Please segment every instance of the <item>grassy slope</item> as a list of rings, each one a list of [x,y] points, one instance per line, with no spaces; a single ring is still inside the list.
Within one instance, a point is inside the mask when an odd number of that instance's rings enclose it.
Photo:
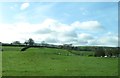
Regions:
[[[65,50],[56,49],[42,48],[31,48],[29,49],[25,52],[19,52],[20,48],[15,47],[17,48],[12,47],[14,49],[10,49],[11,47],[3,47],[4,50],[3,55],[3,76],[38,76],[75,76],[73,75],[78,76],[114,76],[118,74],[117,70],[118,66],[118,62],[117,58],[97,58],[95,57],[79,56],[74,55],[68,56],[65,55],[70,53],[69,52]],[[59,52],[62,54],[60,55],[56,54]]]

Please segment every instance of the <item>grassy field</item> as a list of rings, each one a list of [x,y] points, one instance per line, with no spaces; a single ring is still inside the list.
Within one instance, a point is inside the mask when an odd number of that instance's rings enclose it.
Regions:
[[[45,48],[31,48],[24,52],[20,52],[21,47],[5,47],[3,46],[2,60],[3,60],[2,65],[2,75],[5,76],[117,76],[118,74],[118,58],[110,58],[92,57],[94,56],[88,57],[86,53],[91,54],[87,52],[82,52],[83,54],[85,53],[85,56],[81,56],[72,54],[66,50],[59,49]],[[59,53],[61,54],[58,54]]]

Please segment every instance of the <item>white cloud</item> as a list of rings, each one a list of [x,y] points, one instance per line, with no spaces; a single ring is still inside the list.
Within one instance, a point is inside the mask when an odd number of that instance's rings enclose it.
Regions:
[[[23,3],[20,8],[22,10],[24,10],[28,8],[29,7],[29,3]]]
[[[93,35],[86,33],[80,33],[79,35],[78,33],[78,38],[77,39],[79,44],[82,45],[88,45],[88,43],[90,40],[94,40],[94,39]]]
[[[81,22],[77,21],[71,24],[71,25],[83,30],[95,31],[102,30],[104,29],[98,21],[89,21]]]
[[[89,40],[88,43],[88,45],[93,45],[106,46],[112,46],[113,47],[118,46],[118,35],[112,34],[111,35],[109,31],[108,33],[107,33],[100,37],[94,38],[93,40]]]
[[[117,47],[118,43],[118,36],[113,35],[109,36],[111,35],[104,35],[106,36],[102,36],[99,40],[100,44],[105,45],[109,45],[113,46],[116,45]]]
[[[21,3],[20,10],[23,10],[21,11],[23,12],[16,13],[13,18],[14,18],[15,22],[17,21],[21,21],[24,22],[22,21],[27,22],[37,22],[35,21],[39,22],[37,21],[42,22],[43,22],[43,20],[48,18],[50,13],[52,12],[52,9],[51,8],[57,3],[52,3],[45,5],[44,3],[44,6],[42,2],[41,5],[38,6],[38,5],[32,7],[32,9],[26,11],[22,11],[27,9],[28,7],[29,9],[30,3],[23,3],[22,5]],[[30,4],[32,5],[35,3]]]
[[[91,29],[90,29],[89,33],[83,32],[84,33],[80,33],[76,31],[87,30],[89,30],[89,28],[86,28],[90,26],[90,28],[94,29],[97,29],[102,28],[99,22],[93,21],[81,22],[79,26],[76,26],[76,24],[72,25],[65,24],[53,19],[47,19],[42,22],[43,23],[36,24],[24,23],[26,22],[21,23],[9,24],[0,24],[0,41],[5,42],[10,42],[18,40],[22,42],[23,42],[29,38],[33,38],[35,41],[36,42],[46,41],[48,43],[55,43],[60,44],[67,43],[71,43],[75,45],[94,45],[111,46],[117,46],[118,40],[118,35],[112,34],[112,32],[105,33],[105,34],[101,36],[95,35],[90,33],[91,31]],[[81,27],[84,26],[86,27]]]
[[[44,41],[48,43],[60,43],[58,39],[56,37],[52,36],[48,36]]]
[[[89,34],[85,33],[82,33],[78,35],[79,39],[85,40],[89,40],[93,39],[93,36]]]
[[[18,34],[18,32],[15,32],[12,25],[10,24],[1,24],[0,27],[1,25],[0,30],[0,41],[3,42],[11,42],[15,40],[21,40],[22,35]]]

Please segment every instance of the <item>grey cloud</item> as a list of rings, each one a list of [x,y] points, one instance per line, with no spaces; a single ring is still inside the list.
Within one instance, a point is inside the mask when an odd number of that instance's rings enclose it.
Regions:
[[[63,33],[64,36],[69,37],[77,37],[77,33],[74,31],[70,31],[72,32],[67,32]]]
[[[69,25],[63,24],[57,21],[58,22],[54,22],[54,21],[50,19],[45,23],[46,27],[45,28],[43,27],[42,29],[38,29],[35,33],[36,34],[40,34],[42,35],[46,34],[49,36],[45,38],[45,41],[48,43],[72,43],[74,46],[74,44],[77,45],[117,45],[117,41],[116,37],[113,38],[110,34],[109,32],[109,35],[101,35],[101,37],[97,37],[99,36],[94,34],[95,33],[91,33],[92,31],[94,32],[99,31],[97,32],[102,32],[97,30],[100,30],[104,29],[98,21],[90,21],[84,22],[82,23],[78,22],[72,25]],[[50,22],[50,26],[46,26],[49,25],[48,22],[49,24]],[[79,32],[80,31],[82,32]],[[87,31],[89,32],[86,32]]]
[[[59,43],[59,40],[56,38],[49,37],[45,39],[45,42],[50,43]]]
[[[48,34],[52,32],[53,32],[53,31],[47,28],[45,29],[37,30],[37,31],[33,33],[37,34]]]

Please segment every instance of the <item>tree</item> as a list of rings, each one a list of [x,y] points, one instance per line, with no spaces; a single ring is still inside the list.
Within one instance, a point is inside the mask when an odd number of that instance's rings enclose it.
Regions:
[[[28,38],[30,39],[24,42],[26,45],[25,47],[20,50],[22,51],[26,51],[26,50],[34,45],[34,40],[32,38]],[[27,45],[28,43],[28,47]]]
[[[28,46],[33,46],[34,44],[34,40],[31,38],[28,39],[30,40],[27,40],[23,43],[27,45],[25,46],[30,45]]]
[[[105,52],[103,48],[104,47],[95,47],[94,51],[95,49],[95,55],[93,56],[100,57],[102,56],[103,58],[105,56]]]
[[[63,44],[63,48],[68,50],[69,51],[73,50],[72,49],[72,44]]]
[[[28,41],[26,41],[23,43],[27,46],[28,45]]]
[[[29,46],[33,46],[34,44],[34,40],[31,38],[29,38],[28,42]]]
[[[112,48],[112,52],[111,50],[112,56],[118,57],[119,54],[118,49],[119,48]]]
[[[20,41],[15,41],[11,44],[20,45],[21,44]]]

